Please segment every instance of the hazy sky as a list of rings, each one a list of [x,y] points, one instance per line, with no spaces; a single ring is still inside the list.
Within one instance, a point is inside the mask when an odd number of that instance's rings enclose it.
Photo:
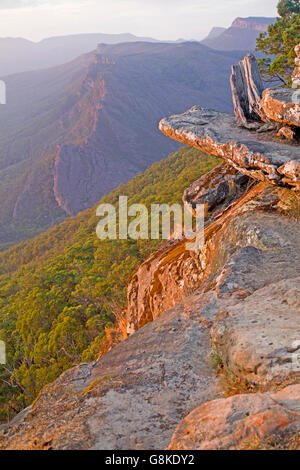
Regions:
[[[175,39],[179,38],[194,39],[201,39],[208,33],[212,26],[229,26],[234,18],[238,16],[276,16],[276,6],[279,0],[0,0],[0,37],[23,37],[33,40],[38,40],[45,37],[70,34],[99,32],[112,33],[130,32],[142,36],[151,36],[160,39]]]

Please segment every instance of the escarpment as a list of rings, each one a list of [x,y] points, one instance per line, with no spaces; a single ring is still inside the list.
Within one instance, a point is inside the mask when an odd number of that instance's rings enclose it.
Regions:
[[[185,114],[163,120],[160,126],[162,131],[176,139],[221,157],[226,161],[185,189],[183,200],[192,212],[199,203],[206,205],[204,235],[204,244],[201,250],[188,250],[185,239],[168,241],[142,263],[128,281],[128,305],[122,321],[126,326],[128,338],[94,362],[80,365],[66,372],[53,384],[46,387],[35,402],[9,425],[3,428],[0,435],[0,449],[9,449],[189,449],[300,448],[300,359],[300,214],[299,141],[283,142],[276,136],[276,125],[255,121],[251,131],[232,116],[198,108],[194,108]]]
[[[71,216],[94,206],[103,196],[179,148],[178,143],[166,138],[159,132],[157,125],[162,116],[184,110],[196,101],[226,111],[232,110],[230,90],[227,84],[231,63],[241,58],[242,52],[218,53],[196,42],[171,43],[129,42],[122,44],[100,44],[95,51],[79,57],[72,62],[49,69],[19,74],[5,79],[9,96],[7,106],[0,108],[1,129],[0,140],[0,194],[2,198],[2,207],[0,217],[0,250],[31,237]]]

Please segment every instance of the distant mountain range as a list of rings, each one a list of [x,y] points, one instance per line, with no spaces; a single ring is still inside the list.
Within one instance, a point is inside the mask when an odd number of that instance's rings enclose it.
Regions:
[[[0,39],[0,77],[4,75],[7,88],[7,105],[0,107],[0,249],[37,234],[67,217],[94,205],[103,195],[178,148],[176,143],[164,137],[156,128],[162,116],[179,113],[195,104],[226,111],[232,110],[229,80],[231,65],[241,59],[247,50],[255,49],[256,36],[276,20],[272,18],[237,18],[229,29],[215,28],[203,42],[179,40],[175,42],[161,43],[151,38],[140,39],[130,34],[115,35],[95,34],[51,38],[35,43],[21,39]]]
[[[268,27],[276,21],[276,18],[254,17],[249,17],[247,18],[236,18],[229,29],[217,28],[213,28],[213,29],[206,39],[203,40],[202,43],[214,49],[222,51],[241,50],[255,50],[256,44],[256,40],[260,33],[267,31]]]
[[[159,41],[150,37],[139,37],[128,33],[120,34],[110,34],[96,33],[94,34],[82,34],[47,38],[39,42],[34,42],[21,38],[0,38],[0,77],[23,72],[52,67],[66,63],[73,60],[80,55],[93,51],[99,44],[114,44],[134,42],[143,42],[158,43]],[[274,22],[276,18],[252,17],[247,18],[239,18],[235,19],[230,28],[214,27],[206,38],[201,43],[217,50],[254,50],[257,37],[259,33],[267,30],[268,26]],[[166,43],[176,43],[187,42],[184,38],[176,41],[166,41]]]
[[[232,111],[231,94],[229,84],[231,65],[239,61],[244,54],[240,52],[218,52],[196,42],[166,44],[162,43],[131,42],[114,45],[100,45],[95,52],[84,55],[69,63],[53,68],[6,77],[7,91],[7,105],[0,107],[0,247],[4,247],[40,232],[69,216],[94,205],[103,195],[178,148],[177,144],[160,133],[157,128],[159,121],[163,116],[181,112],[195,104],[226,111]]]
[[[34,42],[21,38],[0,38],[0,77],[6,75],[56,66],[66,63],[85,53],[93,51],[99,43],[112,44],[142,41],[147,42],[159,42],[152,38],[148,38],[138,37],[128,33],[122,34],[107,34],[97,33],[95,34],[83,34],[55,37],[45,39],[39,42]]]

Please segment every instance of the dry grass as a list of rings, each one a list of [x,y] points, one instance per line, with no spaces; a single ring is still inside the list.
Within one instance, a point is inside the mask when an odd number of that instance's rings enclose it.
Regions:
[[[285,188],[285,189],[280,188],[278,191],[280,202],[279,200],[278,207],[283,211],[289,216],[295,219],[300,219],[300,193]]]

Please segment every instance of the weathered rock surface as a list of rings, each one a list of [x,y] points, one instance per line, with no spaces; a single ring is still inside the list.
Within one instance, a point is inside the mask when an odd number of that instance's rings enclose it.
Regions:
[[[276,383],[282,384],[286,381],[300,377],[300,276],[275,283],[257,291],[237,305],[222,310],[221,315],[224,319],[217,321],[212,330],[212,337],[221,359],[226,368],[237,377],[246,378],[248,382],[254,381],[257,386],[267,388],[274,387]],[[269,269],[270,265],[265,264],[265,268]],[[298,270],[300,275],[300,268],[298,263]],[[279,258],[278,263],[283,262]]]
[[[271,120],[293,126],[300,127],[300,96],[298,92],[293,89],[279,87],[274,89],[266,89],[263,93],[261,104],[263,110],[268,118]]]
[[[237,126],[234,116],[195,106],[188,111],[181,115],[172,116],[161,121],[159,127],[162,132],[168,136],[183,143],[224,159],[229,164],[242,173],[256,180],[269,182],[276,185],[284,185],[300,189],[299,171],[300,165],[300,147],[297,143],[293,144],[279,142],[269,133],[254,133],[246,129]],[[294,163],[291,171],[290,162]]]
[[[193,210],[194,210],[197,204],[206,204],[207,213],[210,217],[214,217],[219,213],[218,209],[223,212],[233,201],[238,199],[246,190],[249,183],[249,178],[239,172],[229,165],[225,163],[219,165],[214,169],[194,182],[191,186],[184,191],[183,202]]]
[[[206,403],[193,411],[178,426],[172,438],[169,449],[174,450],[215,450],[266,449],[275,447],[300,449],[300,385],[294,385],[287,388],[277,393],[262,394],[240,395],[225,399],[221,399]]]
[[[211,352],[210,329],[221,311],[232,311],[235,305],[248,305],[255,292],[286,279],[295,280],[299,275],[300,258],[299,222],[288,216],[288,201],[282,197],[282,193],[295,193],[260,183],[252,188],[206,228],[206,242],[202,252],[188,252],[183,241],[174,242],[150,257],[138,271],[136,285],[132,279],[129,289],[128,323],[134,330],[143,327],[128,339],[114,348],[95,363],[84,364],[66,372],[53,384],[44,389],[37,401],[8,427],[2,430],[0,449],[161,449],[167,446],[179,422],[192,410],[210,400],[221,397],[221,390],[214,370],[208,358]],[[274,294],[271,287],[264,298],[265,306],[274,301]],[[265,325],[264,314],[257,317],[261,325]],[[199,276],[199,285],[195,280],[189,273]],[[159,280],[162,289],[154,290]],[[285,332],[294,336],[294,328]],[[178,287],[185,284],[187,288],[180,291]],[[135,288],[144,292],[142,296]]]
[[[207,224],[215,219],[215,223],[206,227],[206,252],[201,253],[186,249],[186,240],[178,241],[171,241],[161,246],[159,250],[151,255],[133,274],[129,280],[127,294],[128,305],[126,322],[127,333],[130,335],[178,303],[201,284],[207,271],[208,260],[213,256],[214,248],[213,241],[218,237],[223,225],[241,209],[239,204],[226,214],[227,210],[246,190],[246,183],[247,177],[241,175],[233,169],[225,177],[226,165],[220,165],[193,184],[184,195],[184,200],[188,200],[193,205],[193,200],[199,203],[208,203]],[[246,199],[250,199],[256,196],[252,193]],[[221,218],[222,211],[225,213]]]
[[[204,283],[202,289],[206,307],[200,307],[211,312],[211,320],[219,318],[213,329],[213,338],[224,366],[237,376],[249,382],[254,381],[261,388],[283,383],[287,380],[296,380],[299,375],[299,368],[293,366],[295,343],[300,337],[299,293],[300,277],[300,243],[299,222],[278,214],[277,209],[284,206],[275,189],[261,192],[257,186],[252,191],[252,197],[247,194],[240,202],[234,205],[218,220],[210,224],[206,229],[206,243],[201,253],[185,252],[179,242],[164,252],[153,255],[139,268],[129,283],[127,321],[128,334],[131,334],[144,324],[161,315],[170,304],[176,304],[180,296],[185,297],[189,291]],[[227,301],[231,307],[233,297],[239,306],[226,310]],[[209,301],[204,296],[209,290]],[[275,327],[270,330],[270,323]],[[231,312],[235,312],[232,318]]]
[[[296,131],[292,128],[288,126],[284,126],[280,128],[277,134],[277,136],[292,141],[295,139],[296,139]]]
[[[300,244],[299,223],[275,212],[282,203],[280,199],[280,190],[257,185],[229,208],[223,214],[205,228],[205,243],[201,252],[185,250],[185,241],[173,242],[152,255],[138,268],[129,281],[128,290],[127,331],[131,334],[175,305],[209,278],[215,275],[219,269],[224,270],[224,279],[231,272],[227,287],[222,287],[225,293],[230,291],[230,284],[233,291],[239,286],[250,294],[268,285],[289,277],[293,278],[299,276],[300,256]],[[227,267],[226,262],[230,260],[234,263],[234,268]]]
[[[296,56],[295,63],[296,66],[293,73],[292,79],[293,85],[293,90],[285,87],[280,87],[273,89],[267,89],[263,91],[261,103],[261,107],[268,119],[299,128],[300,126],[300,96],[299,91],[294,90],[300,88],[300,44],[295,47]],[[294,138],[296,138],[296,130],[291,129],[291,132],[295,132]],[[290,133],[288,138],[292,138]],[[286,131],[284,135],[286,138]]]
[[[250,130],[259,130],[262,122],[273,123],[281,123],[296,127],[300,127],[300,104],[299,93],[292,89],[285,87],[279,87],[271,89],[265,89],[259,70],[258,64],[256,58],[253,54],[248,54],[245,58],[236,65],[232,66],[232,74],[230,80],[235,114],[238,123]],[[296,67],[293,74],[293,88],[297,88],[297,80],[300,76],[300,70],[297,57],[296,62]],[[296,54],[298,54],[298,50],[296,46]]]
[[[5,449],[137,449],[161,449],[167,446],[178,422],[195,407],[209,399],[221,396],[215,373],[208,363],[207,355],[210,346],[209,333],[204,322],[192,315],[188,307],[183,304],[178,306],[119,345],[96,363],[84,364],[63,374],[58,381],[44,390],[35,404],[14,424],[0,438],[0,448]]]

